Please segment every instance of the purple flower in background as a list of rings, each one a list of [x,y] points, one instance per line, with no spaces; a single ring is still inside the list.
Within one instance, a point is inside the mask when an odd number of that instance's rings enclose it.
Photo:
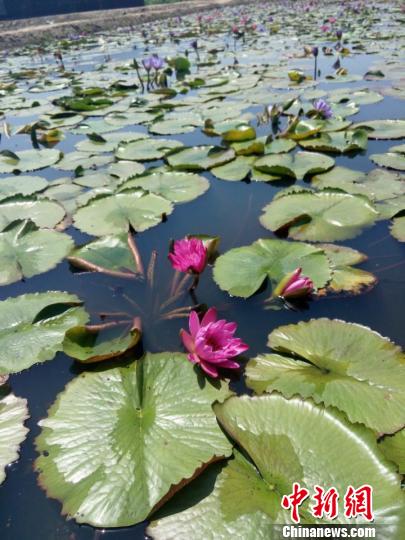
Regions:
[[[151,67],[157,70],[161,69],[164,65],[164,60],[157,55],[158,54],[153,54],[150,58]]]
[[[319,53],[319,51],[318,47],[314,46],[313,48],[312,46],[312,53],[314,57],[317,57]]]
[[[342,37],[342,30],[338,30],[337,29],[336,34],[337,39],[339,39],[339,41]]]
[[[317,111],[318,115],[319,115],[325,119],[330,119],[333,115],[332,110],[330,106],[326,101],[322,99],[319,99],[314,102],[314,110]]]
[[[199,49],[198,48],[198,42],[199,41],[195,40],[191,42],[191,47],[195,50]]]
[[[146,70],[147,71],[149,72],[151,70],[152,66],[151,58],[145,58],[147,59],[143,59],[142,62],[143,65]]]

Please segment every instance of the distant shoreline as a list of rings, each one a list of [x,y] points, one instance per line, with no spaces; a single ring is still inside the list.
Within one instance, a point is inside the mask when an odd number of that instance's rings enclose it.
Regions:
[[[5,49],[14,49],[28,45],[36,45],[40,46],[54,39],[62,39],[68,37],[72,34],[86,33],[95,33],[152,21],[172,16],[179,16],[202,12],[224,6],[242,4],[244,0],[189,0],[175,3],[129,8],[74,13],[44,17],[0,21],[0,48]]]

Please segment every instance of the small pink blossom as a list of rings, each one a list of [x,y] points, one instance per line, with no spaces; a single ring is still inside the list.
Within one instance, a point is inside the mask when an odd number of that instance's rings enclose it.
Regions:
[[[284,277],[274,290],[273,296],[280,296],[284,298],[296,298],[301,296],[305,296],[309,294],[313,291],[314,286],[312,281],[309,277],[302,275],[302,268],[298,268],[293,272]]]
[[[330,17],[329,16],[328,21],[332,24],[336,23],[337,19],[334,17]]]
[[[183,329],[179,332],[185,348],[189,353],[187,357],[190,362],[197,364],[210,376],[216,378],[219,376],[218,368],[233,369],[239,369],[239,364],[230,358],[236,357],[249,349],[248,347],[241,339],[233,337],[237,327],[236,323],[223,320],[217,320],[217,314],[216,309],[210,308],[206,313],[200,322],[198,315],[196,311],[191,312],[189,318],[189,333]]]
[[[207,249],[202,241],[197,238],[183,238],[185,239],[175,241],[173,247],[173,252],[169,253],[168,257],[174,269],[183,272],[187,272],[197,274],[201,274],[203,271],[207,263]]]
[[[328,32],[330,29],[330,27],[328,25],[324,24],[325,25],[321,25],[320,29],[324,32]]]

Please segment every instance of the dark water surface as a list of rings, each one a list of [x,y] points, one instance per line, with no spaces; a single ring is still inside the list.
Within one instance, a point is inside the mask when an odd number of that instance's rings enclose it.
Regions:
[[[404,246],[389,234],[389,221],[382,221],[353,240],[340,243],[367,253],[368,260],[359,266],[379,276],[378,286],[361,296],[330,296],[313,301],[306,311],[264,311],[261,303],[270,293],[264,291],[247,300],[232,298],[218,288],[211,278],[211,268],[204,273],[197,294],[199,300],[209,306],[217,306],[222,316],[239,323],[238,335],[250,345],[250,356],[266,351],[267,335],[278,326],[319,317],[337,318],[366,325],[399,344],[404,344],[403,322]],[[31,416],[27,423],[29,434],[21,449],[20,460],[8,468],[6,481],[0,488],[0,540],[85,540],[105,538],[109,540],[137,540],[144,537],[144,526],[104,531],[67,521],[60,515],[61,507],[59,502],[47,498],[45,492],[37,486],[33,466],[35,457],[34,440],[40,431],[36,423],[46,415],[56,396],[80,370],[70,358],[59,352],[54,360],[33,367],[9,379],[15,395],[27,398]],[[229,182],[218,180],[209,173],[204,173],[212,185],[207,193],[190,203],[176,206],[173,213],[166,222],[137,236],[137,242],[144,261],[148,261],[152,248],[158,251],[156,294],[164,296],[173,274],[167,259],[168,245],[171,238],[180,238],[189,233],[202,233],[221,236],[220,251],[223,253],[233,247],[249,244],[259,238],[268,238],[273,235],[261,226],[258,219],[263,207],[281,187],[259,182]],[[97,320],[96,313],[102,311],[123,311],[132,307],[124,297],[134,298],[146,311],[151,310],[151,302],[145,297],[142,285],[135,281],[114,278],[100,274],[72,273],[66,261],[52,271],[0,289],[0,299],[35,291],[64,290],[77,294],[84,302],[87,310]],[[154,352],[162,350],[183,350],[178,332],[187,322],[179,319],[154,325],[144,325],[144,349]],[[404,115],[403,102],[386,96],[383,101],[374,105],[362,105],[359,113],[349,118],[355,121],[369,119],[398,118]],[[352,157],[336,157],[336,164],[364,171],[375,168],[367,156],[373,153],[386,151],[396,141],[370,141],[366,153]],[[350,73],[364,74],[370,65],[378,59],[375,55],[360,55],[343,61]],[[354,88],[368,86],[377,89],[387,82],[361,82],[348,84],[321,84],[317,87],[333,90],[342,86]],[[173,137],[188,144],[207,144],[207,139],[197,128],[194,133]],[[13,137],[6,145],[3,139],[0,148],[19,149],[29,146],[29,136]],[[65,152],[73,149],[73,145],[84,137],[68,135],[57,147]],[[50,179],[66,176],[65,171],[44,171],[36,173]],[[68,231],[78,244],[89,238],[73,228]],[[319,67],[327,73],[333,61],[322,56]],[[133,52],[128,49],[113,59],[132,58]],[[266,127],[258,129],[264,132],[270,128]],[[237,388],[243,391],[242,383]]]

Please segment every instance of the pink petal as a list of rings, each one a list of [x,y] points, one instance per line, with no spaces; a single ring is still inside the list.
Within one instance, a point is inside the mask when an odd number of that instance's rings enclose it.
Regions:
[[[217,316],[217,312],[215,308],[210,308],[205,314],[201,322],[202,327],[203,326],[207,326],[210,323],[214,323],[216,320]]]
[[[210,376],[214,378],[217,378],[219,374],[217,369],[209,364],[201,360],[200,365],[203,370]]]
[[[182,329],[180,331],[180,336],[182,340],[184,346],[190,353],[194,353],[195,349],[194,342],[193,338],[191,337],[189,333]]]
[[[200,328],[200,323],[198,315],[196,311],[191,311],[190,315],[189,316],[189,329],[192,336],[195,340],[195,338]]]

